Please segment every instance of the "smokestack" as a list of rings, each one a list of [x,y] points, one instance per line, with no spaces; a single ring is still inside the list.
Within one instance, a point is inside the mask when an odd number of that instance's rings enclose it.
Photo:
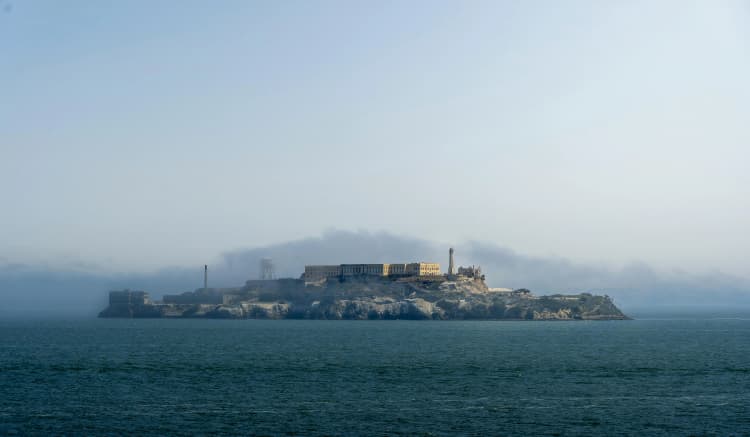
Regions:
[[[449,250],[449,262],[448,273],[450,276],[454,275],[454,249],[451,247]]]
[[[207,289],[207,265],[204,265],[204,289]]]

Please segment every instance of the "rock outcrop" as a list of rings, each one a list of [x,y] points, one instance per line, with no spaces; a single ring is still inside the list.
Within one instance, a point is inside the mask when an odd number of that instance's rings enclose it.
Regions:
[[[499,292],[488,288],[482,279],[466,278],[445,278],[441,280],[396,280],[363,277],[329,281],[309,286],[300,280],[248,281],[245,287],[225,290],[196,291],[189,294],[190,304],[178,303],[112,304],[99,317],[172,317],[306,319],[388,320],[397,319],[426,320],[468,320],[472,319],[521,320],[602,320],[627,319],[609,297],[589,294],[536,296],[527,289]],[[217,294],[221,296],[221,304],[217,304]],[[172,298],[173,303],[181,300]]]

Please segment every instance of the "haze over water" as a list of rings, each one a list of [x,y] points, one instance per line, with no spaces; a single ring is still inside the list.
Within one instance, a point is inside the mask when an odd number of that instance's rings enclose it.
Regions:
[[[583,1],[414,0],[410,2],[206,0],[101,2],[0,0],[0,433],[37,435],[170,434],[423,435],[750,435],[750,329],[750,128],[750,3],[741,0]],[[458,265],[481,265],[490,287],[527,288],[538,294],[590,292],[609,296],[633,321],[592,323],[147,320],[97,320],[111,289],[144,289],[155,299],[203,287],[203,265],[209,265],[209,288],[237,287],[259,276],[258,261],[271,258],[278,276],[298,278],[305,264],[440,262],[445,272],[448,247],[455,247]]]

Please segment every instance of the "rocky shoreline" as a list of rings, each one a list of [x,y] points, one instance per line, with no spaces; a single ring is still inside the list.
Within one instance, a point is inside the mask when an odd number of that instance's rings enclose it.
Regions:
[[[488,288],[482,279],[467,278],[452,280],[397,280],[364,278],[328,281],[312,285],[296,279],[248,281],[244,287],[223,289],[201,289],[179,295],[165,296],[162,302],[150,302],[147,293],[126,290],[110,292],[110,306],[100,313],[99,317],[165,318],[293,319],[346,320],[619,320],[628,319],[609,297],[584,293],[569,295],[536,296],[528,290],[500,290]]]

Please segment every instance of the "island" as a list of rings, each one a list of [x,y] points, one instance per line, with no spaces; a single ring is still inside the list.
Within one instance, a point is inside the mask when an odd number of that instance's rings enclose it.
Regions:
[[[618,309],[610,297],[587,293],[538,296],[526,289],[491,288],[487,286],[481,268],[476,266],[454,268],[453,248],[449,252],[449,268],[446,274],[441,273],[438,263],[307,265],[299,278],[248,280],[243,287],[225,288],[208,288],[206,267],[203,288],[176,295],[164,295],[161,301],[152,301],[147,292],[136,290],[117,290],[109,292],[109,306],[100,313],[99,317],[140,318],[217,318],[250,319],[409,320],[625,320],[630,319]]]

